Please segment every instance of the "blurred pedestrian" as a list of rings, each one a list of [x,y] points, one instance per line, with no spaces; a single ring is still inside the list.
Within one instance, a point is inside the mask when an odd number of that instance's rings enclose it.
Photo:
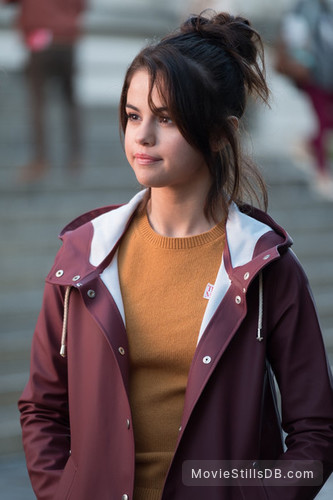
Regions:
[[[277,45],[276,69],[281,73],[287,76],[304,92],[312,106],[316,120],[316,132],[303,147],[313,156],[316,169],[315,186],[319,193],[333,201],[333,180],[330,165],[329,143],[330,133],[333,129],[333,0],[300,0],[283,16],[279,39]]]
[[[262,41],[247,19],[224,13],[189,17],[176,32],[142,49],[128,68],[121,94],[120,117],[126,156],[140,184],[146,187],[123,206],[107,206],[79,217],[62,231],[63,245],[46,280],[44,299],[33,339],[30,379],[19,401],[27,465],[37,498],[45,500],[133,500],[208,500],[313,499],[333,468],[333,397],[330,374],[315,308],[304,271],[290,249],[291,237],[266,214],[266,189],[259,171],[240,154],[238,125],[250,93],[266,102],[269,94],[264,74]],[[187,466],[189,459],[195,469],[225,468],[231,475],[230,462],[249,469],[254,481],[244,482],[240,476],[230,483],[200,481],[200,488]],[[293,480],[272,483],[256,479],[266,459],[276,472],[293,475]],[[284,448],[272,369],[276,376],[282,398],[282,426],[287,436]],[[262,210],[254,207],[255,195],[262,200]],[[315,475],[315,482],[307,482],[305,472]]]
[[[75,171],[79,169],[81,161],[81,152],[80,123],[74,85],[75,61],[74,47],[80,33],[80,17],[85,5],[85,0],[15,0],[4,0],[8,3],[17,3],[19,9],[17,25],[22,35],[23,41],[29,52],[29,58],[27,68],[27,77],[32,115],[31,116],[31,129],[33,148],[33,156],[30,162],[24,166],[18,179],[23,182],[29,182],[41,178],[49,168],[49,163],[46,132],[48,128],[45,118],[46,107],[45,96],[47,85],[52,80],[58,85],[65,116],[65,128],[69,149],[67,165],[69,170]]]

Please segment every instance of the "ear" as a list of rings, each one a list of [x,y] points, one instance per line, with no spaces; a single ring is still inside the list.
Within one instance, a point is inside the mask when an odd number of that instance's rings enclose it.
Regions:
[[[239,128],[239,119],[235,116],[231,115],[233,116],[228,117],[228,119],[231,123],[233,127],[235,130],[236,132]]]
[[[212,148],[213,152],[217,152],[221,150],[225,145],[226,141],[224,137],[219,137],[221,138],[212,141]],[[231,125],[235,132],[237,132],[239,128],[239,120],[236,116],[230,115],[227,120],[231,123]]]

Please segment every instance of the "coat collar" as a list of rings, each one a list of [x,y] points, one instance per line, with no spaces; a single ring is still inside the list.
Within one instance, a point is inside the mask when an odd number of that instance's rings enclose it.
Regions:
[[[79,285],[90,276],[98,274],[102,275],[110,268],[110,274],[114,277],[115,273],[112,269],[112,260],[118,244],[138,206],[144,197],[145,191],[140,191],[125,205],[103,207],[89,212],[78,217],[64,228],[60,235],[63,245],[47,278],[51,282],[63,285]],[[260,210],[246,206],[239,208],[232,203],[226,225],[226,247],[221,262],[213,294],[206,312],[208,320],[216,306],[222,299],[232,281],[236,281],[247,287],[255,275],[266,265],[271,261],[279,257],[280,253],[293,244],[288,234],[265,213]],[[248,276],[244,284],[244,275]],[[204,319],[203,330],[206,323]]]
[[[46,279],[48,282],[63,285],[81,286],[82,282],[87,280],[91,275],[101,274],[105,268],[109,265],[116,250],[117,245],[121,237],[128,226],[135,211],[145,193],[141,191],[136,195],[126,205],[110,205],[93,210],[79,216],[64,227],[59,236],[63,244]]]
[[[230,208],[226,226],[227,246],[230,259],[230,270],[246,265],[254,258],[256,246],[263,236],[270,232],[274,233],[276,237],[267,239],[267,252],[272,244],[276,244],[280,247],[286,246],[290,246],[291,240],[289,236],[283,228],[276,224],[274,220],[265,213],[257,209],[245,205],[239,209],[234,203]],[[117,244],[124,232],[133,214],[143,198],[145,191],[141,191],[132,198],[129,203],[112,210],[107,207],[105,211],[95,218],[90,219],[94,229],[89,260],[93,266],[100,266],[110,252]]]

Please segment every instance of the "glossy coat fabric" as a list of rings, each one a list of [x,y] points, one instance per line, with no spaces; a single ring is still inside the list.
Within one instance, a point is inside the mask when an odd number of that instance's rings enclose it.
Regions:
[[[165,483],[162,500],[259,500],[263,499],[308,500],[314,497],[320,486],[302,486],[296,481],[287,487],[271,486],[260,480],[248,487],[237,482],[232,486],[185,486],[182,476],[182,466],[189,460],[224,460],[245,460],[252,464],[261,460],[317,460],[324,463],[324,480],[331,471],[333,462],[333,401],[331,380],[315,308],[306,276],[290,248],[291,240],[285,231],[263,212],[245,207],[240,210],[233,205],[226,226],[226,246],[213,293],[206,310],[189,374],[184,409],[177,446]],[[83,215],[65,228],[61,236],[63,245],[47,278],[43,303],[33,340],[30,379],[19,401],[24,445],[29,473],[38,500],[113,500],[132,499],[135,462],[134,440],[128,396],[129,352],[117,273],[117,245],[142,197],[139,193],[129,204],[119,207],[106,207]],[[282,424],[287,437],[284,451],[279,420],[269,375],[270,365],[275,375],[282,397]],[[61,337],[66,356],[59,355]]]

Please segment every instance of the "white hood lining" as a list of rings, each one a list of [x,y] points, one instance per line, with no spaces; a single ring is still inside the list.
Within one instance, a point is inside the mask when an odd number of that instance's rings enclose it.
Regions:
[[[125,227],[129,219],[144,197],[145,191],[140,191],[126,204],[116,209],[103,214],[92,221],[94,231],[91,246],[90,259],[90,263],[97,267],[107,256],[114,247],[123,233]],[[118,251],[117,251],[109,266],[105,269],[101,275],[102,280],[110,292],[118,308],[125,325],[125,315],[120,286],[118,270]]]
[[[241,212],[236,205],[232,204],[230,208],[229,214],[226,227],[226,233],[230,252],[231,264],[233,268],[242,266],[251,261],[255,247],[258,241],[263,235],[272,230],[271,227]]]
[[[226,238],[229,246],[232,268],[242,266],[251,261],[256,244],[262,235],[272,230],[272,228],[241,212],[235,204],[231,204],[226,226]],[[198,343],[204,332],[220,303],[230,287],[231,282],[224,265],[222,256],[221,265],[218,272],[213,292],[206,308],[199,333]]]
[[[105,213],[92,220],[94,231],[91,247],[90,258],[90,262],[92,265],[97,267],[107,256],[114,247],[120,238],[129,219],[143,198],[145,191],[140,191],[126,204],[121,206],[118,208]]]
[[[141,191],[132,198],[129,203],[98,217],[92,221],[94,232],[91,246],[90,261],[92,265],[97,266],[105,259],[120,238],[129,219],[143,198],[146,191]],[[238,207],[233,204],[230,208],[229,215],[226,226],[226,232],[230,253],[232,267],[242,266],[251,261],[255,247],[261,236],[273,229],[268,226],[239,211]],[[199,333],[198,343],[215,312],[230,286],[231,282],[225,268],[222,257],[213,292],[207,305]],[[101,278],[113,297],[125,324],[125,317],[119,281],[117,251],[110,265],[101,273]]]

